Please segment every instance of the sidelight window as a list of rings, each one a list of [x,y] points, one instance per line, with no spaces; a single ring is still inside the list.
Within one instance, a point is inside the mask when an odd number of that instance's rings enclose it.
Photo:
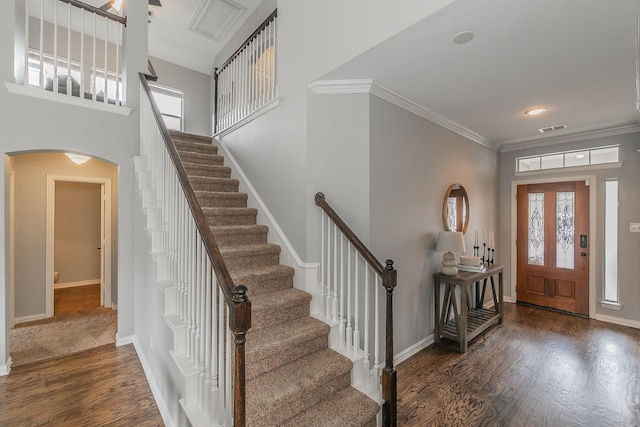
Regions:
[[[619,299],[618,284],[618,187],[619,181],[615,178],[604,182],[605,189],[604,242],[604,254],[605,258],[604,265],[604,302],[618,303]]]

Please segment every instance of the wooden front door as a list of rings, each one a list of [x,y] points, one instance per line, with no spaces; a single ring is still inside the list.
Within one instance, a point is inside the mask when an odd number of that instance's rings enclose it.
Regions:
[[[589,248],[590,240],[588,235],[589,223],[589,193],[584,181],[543,184],[519,185],[517,189],[517,301],[588,315],[589,305]]]

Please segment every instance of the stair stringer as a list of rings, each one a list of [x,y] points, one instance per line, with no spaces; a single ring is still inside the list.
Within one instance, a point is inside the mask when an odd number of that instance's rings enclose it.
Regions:
[[[239,180],[239,191],[248,194],[247,205],[258,210],[257,223],[269,226],[268,242],[278,245],[282,248],[280,255],[280,263],[294,268],[294,287],[312,295],[310,311],[311,316],[326,323],[330,326],[329,347],[348,358],[352,361],[351,384],[356,389],[381,405],[383,401],[381,396],[380,373],[377,367],[369,369],[362,352],[354,353],[341,346],[337,338],[339,333],[339,323],[327,320],[322,314],[322,291],[319,279],[320,263],[307,263],[303,262],[287,238],[282,229],[268,209],[224,142],[218,138],[213,140],[219,146],[218,155],[223,156],[225,160],[224,164],[230,167],[234,177]]]

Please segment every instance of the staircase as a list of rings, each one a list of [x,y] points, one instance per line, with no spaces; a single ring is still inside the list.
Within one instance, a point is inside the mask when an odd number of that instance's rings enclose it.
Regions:
[[[246,285],[252,305],[252,326],[247,336],[246,355],[247,426],[375,426],[380,405],[351,386],[351,360],[328,348],[329,325],[310,316],[310,295],[293,287],[293,268],[279,264],[280,246],[267,243],[268,227],[256,224],[257,209],[247,208],[247,195],[238,191],[239,180],[231,178],[231,169],[223,164],[224,158],[218,155],[211,138],[172,131],[172,136],[197,197],[235,284]]]

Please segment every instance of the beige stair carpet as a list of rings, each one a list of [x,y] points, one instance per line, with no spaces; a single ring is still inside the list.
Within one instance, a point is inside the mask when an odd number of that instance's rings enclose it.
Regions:
[[[247,420],[249,426],[375,426],[378,404],[350,386],[350,373],[352,365],[349,359],[328,348],[329,325],[309,316],[311,295],[293,288],[293,268],[279,264],[280,247],[267,242],[268,227],[256,224],[257,209],[247,208],[247,195],[238,192],[238,180],[231,178],[231,169],[225,166],[210,138],[171,131],[171,133],[190,180],[235,284],[242,284],[248,287],[248,294],[252,302],[252,327],[247,336],[246,353],[247,403]]]

